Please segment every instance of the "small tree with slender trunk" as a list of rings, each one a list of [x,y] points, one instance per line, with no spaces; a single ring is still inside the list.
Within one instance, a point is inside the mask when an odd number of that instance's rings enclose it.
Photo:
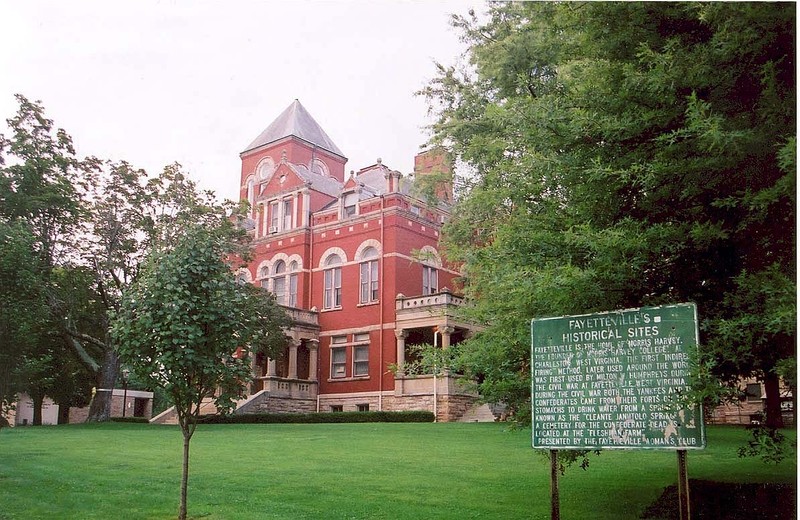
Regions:
[[[206,225],[194,225],[168,249],[154,254],[148,259],[140,276],[124,294],[119,312],[114,317],[112,327],[122,361],[139,376],[166,390],[175,406],[183,438],[183,463],[179,519],[186,519],[190,441],[195,431],[203,401],[212,397],[218,409],[230,410],[250,378],[250,354],[257,351],[273,352],[285,339],[281,328],[287,325],[286,314],[275,302],[273,297],[250,285],[237,283],[227,259],[234,248],[232,227],[223,220],[217,227]]]

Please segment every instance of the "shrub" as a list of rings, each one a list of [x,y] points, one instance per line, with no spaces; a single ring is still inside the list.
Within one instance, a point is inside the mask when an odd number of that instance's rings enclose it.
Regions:
[[[434,416],[432,412],[426,411],[396,411],[392,412],[377,411],[373,412],[337,412],[315,413],[295,414],[261,413],[234,415],[206,415],[199,418],[198,423],[203,424],[263,424],[286,423],[358,423],[381,422],[433,422]]]
[[[113,417],[109,419],[111,422],[130,423],[149,423],[148,419],[144,417]]]

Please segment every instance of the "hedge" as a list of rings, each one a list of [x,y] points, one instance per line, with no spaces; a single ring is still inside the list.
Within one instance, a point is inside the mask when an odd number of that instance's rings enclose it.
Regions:
[[[203,424],[261,424],[284,423],[358,423],[381,422],[434,422],[434,416],[432,412],[426,411],[375,411],[373,412],[336,412],[293,414],[262,413],[231,415],[205,415],[198,418],[198,423]]]
[[[109,418],[110,422],[129,423],[147,423],[150,421],[144,417],[113,417]]]

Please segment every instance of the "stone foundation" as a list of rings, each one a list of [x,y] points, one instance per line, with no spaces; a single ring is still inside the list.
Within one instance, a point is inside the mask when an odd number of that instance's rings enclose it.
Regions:
[[[334,407],[341,407],[341,411],[359,411],[359,405],[368,405],[370,411],[379,411],[382,403],[382,411],[413,411],[418,410],[434,412],[433,394],[423,394],[403,396],[396,396],[392,394],[385,393],[380,404],[378,395],[361,395],[355,396],[351,395],[338,397],[326,396],[320,398],[320,412],[332,412]],[[452,422],[457,421],[465,414],[468,409],[478,401],[477,397],[473,395],[437,395],[437,422]]]
[[[265,397],[258,403],[253,405],[246,413],[312,413],[316,411],[316,399],[304,399],[284,397],[276,397],[265,394]]]

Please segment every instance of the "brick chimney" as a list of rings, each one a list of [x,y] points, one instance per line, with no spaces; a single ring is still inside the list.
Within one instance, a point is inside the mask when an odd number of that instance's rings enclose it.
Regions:
[[[452,171],[452,167],[446,151],[442,148],[437,147],[421,152],[415,156],[414,165],[414,175],[418,179],[425,175],[438,174],[446,178],[437,183],[436,191],[436,195],[438,199],[449,204],[453,203]]]

